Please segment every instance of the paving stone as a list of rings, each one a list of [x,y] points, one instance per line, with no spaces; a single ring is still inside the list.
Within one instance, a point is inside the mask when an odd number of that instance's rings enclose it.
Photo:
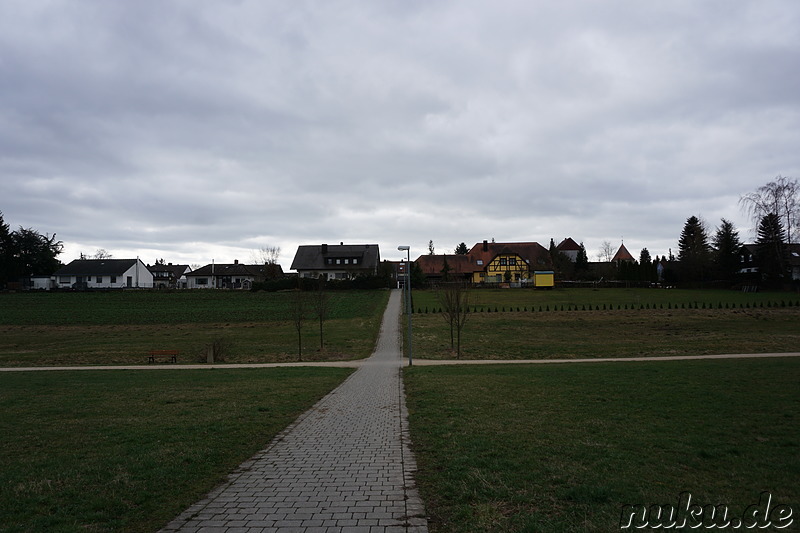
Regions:
[[[400,291],[392,291],[375,351],[350,377],[275,438],[269,446],[246,461],[230,475],[226,483],[189,508],[161,531],[168,532],[222,531],[232,533],[236,531],[288,533],[292,531],[315,533],[412,531],[426,533],[427,527],[423,506],[414,484],[416,464],[410,451],[406,407],[400,372],[401,358],[399,321],[402,297]]]

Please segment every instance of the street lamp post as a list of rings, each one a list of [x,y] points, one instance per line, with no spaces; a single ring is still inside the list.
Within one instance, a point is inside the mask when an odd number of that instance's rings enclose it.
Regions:
[[[407,342],[408,350],[409,366],[413,366],[412,347],[412,313],[411,292],[410,269],[410,246],[404,245],[406,246],[398,246],[398,251],[407,251],[407,256],[405,272],[404,297],[406,302],[407,322]]]

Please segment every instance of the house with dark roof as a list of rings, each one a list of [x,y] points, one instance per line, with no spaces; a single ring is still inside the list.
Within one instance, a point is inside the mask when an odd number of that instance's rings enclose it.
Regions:
[[[380,253],[378,244],[342,244],[336,245],[323,244],[319,245],[299,245],[290,269],[297,271],[299,277],[312,278],[318,279],[322,275],[325,279],[334,280],[345,280],[364,275],[370,276],[377,275],[380,262]]]
[[[472,282],[477,283],[499,283],[507,281],[525,283],[533,279],[533,273],[537,271],[551,271],[552,264],[548,250],[536,242],[497,243],[484,241],[471,247],[468,254],[474,262],[476,268],[474,272]]]
[[[153,288],[153,275],[145,264],[138,259],[84,259],[74,260],[54,273],[53,278],[54,286],[58,288],[97,289]]]
[[[571,262],[575,263],[577,261],[577,257],[580,250],[580,245],[575,242],[572,238],[568,237],[558,244],[559,245],[555,248],[569,258]]]
[[[253,284],[284,276],[282,269],[278,264],[265,264],[249,265],[241,263],[236,260],[231,264],[213,263],[194,270],[186,274],[187,288],[194,289],[212,288],[221,289],[239,289],[248,290],[252,288]]]
[[[186,274],[192,271],[190,265],[174,265],[170,263],[165,264],[161,263],[157,263],[153,265],[147,265],[153,276],[153,287],[161,289],[186,288],[187,282]]]
[[[535,271],[552,272],[549,252],[537,242],[498,243],[485,241],[475,244],[466,255],[422,255],[415,261],[427,279],[433,281],[449,279],[454,280],[462,279],[475,283],[502,283],[507,282],[524,283],[533,282]]]

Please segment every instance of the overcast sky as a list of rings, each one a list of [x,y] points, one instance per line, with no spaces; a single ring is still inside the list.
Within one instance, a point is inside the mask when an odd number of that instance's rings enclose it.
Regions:
[[[584,243],[593,261],[603,241],[623,243],[637,257],[644,246],[654,256],[677,250],[677,239],[688,216],[699,215],[713,232],[722,217],[734,221],[744,240],[752,240],[751,225],[738,206],[738,198],[780,175],[800,178],[800,1],[532,1],[481,0],[165,1],[4,0],[0,5],[0,210],[13,229],[22,226],[58,236],[65,244],[63,263],[103,247],[115,257],[197,264],[249,261],[259,247],[280,246],[280,262],[287,271],[299,244],[379,243],[383,259],[400,260],[397,245],[411,245],[412,259],[425,252],[432,239],[437,253],[451,253],[461,241],[470,246],[483,240],[557,242],[567,236]]]

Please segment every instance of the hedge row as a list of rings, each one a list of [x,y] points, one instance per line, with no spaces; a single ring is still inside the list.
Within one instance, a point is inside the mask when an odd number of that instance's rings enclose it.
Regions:
[[[578,304],[552,305],[538,306],[538,312],[559,311],[627,310],[662,309],[728,309],[771,308],[800,307],[800,300],[794,301],[781,300],[781,302],[768,302],[731,304],[719,302],[718,305],[694,302],[675,304],[667,303],[665,308],[663,303],[658,305],[654,304],[631,304],[603,305],[596,304],[582,305],[579,310]],[[475,306],[466,310],[471,313],[529,312],[528,307],[496,307]],[[443,313],[442,307],[429,309],[426,305],[425,309],[419,308],[415,311],[416,314]],[[537,308],[531,305],[530,312],[536,312]]]

